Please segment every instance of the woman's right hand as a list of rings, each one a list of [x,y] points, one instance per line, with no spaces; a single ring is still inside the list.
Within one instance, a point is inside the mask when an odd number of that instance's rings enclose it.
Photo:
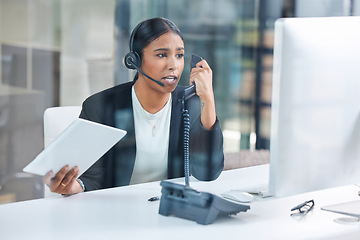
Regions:
[[[50,191],[56,193],[66,195],[72,195],[80,192],[83,190],[77,179],[79,172],[79,170],[77,166],[73,167],[70,171],[68,165],[65,165],[54,177],[54,172],[52,171],[48,172],[43,178],[44,183],[49,187]]]

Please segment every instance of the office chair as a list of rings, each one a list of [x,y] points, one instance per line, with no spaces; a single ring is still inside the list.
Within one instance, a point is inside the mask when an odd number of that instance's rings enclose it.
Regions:
[[[65,106],[63,107],[54,107],[46,109],[44,113],[44,146],[45,148],[62,132],[76,119],[79,117],[81,110],[81,106]],[[47,197],[54,196],[58,196],[58,194],[50,192],[49,188],[45,185],[44,196]]]

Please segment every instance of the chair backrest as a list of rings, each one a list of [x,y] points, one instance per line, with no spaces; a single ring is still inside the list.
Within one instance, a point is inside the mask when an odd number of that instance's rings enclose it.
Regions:
[[[81,107],[79,106],[66,106],[62,107],[54,107],[46,109],[44,113],[44,147],[46,147],[62,132],[76,119],[78,118],[81,111]]]
[[[79,117],[81,110],[81,106],[65,106],[63,107],[54,107],[46,109],[44,113],[44,147],[46,147],[62,132],[75,120]],[[44,194],[45,198],[50,197],[58,196],[58,194],[52,193],[46,185],[44,190]]]

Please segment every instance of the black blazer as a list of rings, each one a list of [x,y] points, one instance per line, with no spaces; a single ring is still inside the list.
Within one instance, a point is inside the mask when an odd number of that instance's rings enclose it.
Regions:
[[[114,127],[122,129],[127,131],[127,135],[84,173],[80,178],[84,183],[86,191],[112,187],[129,185],[134,166],[136,151],[134,122],[131,89],[134,83],[133,81],[104,90],[89,97],[83,103],[80,118],[89,120]],[[195,96],[186,101],[190,116],[190,174],[199,180],[208,181],[216,179],[222,171],[224,166],[223,143],[223,138],[218,118],[213,129],[209,130],[205,129],[201,124],[200,117],[200,103],[199,98]],[[170,127],[168,158],[168,178],[184,177],[183,142],[183,128],[181,106],[181,102],[177,100],[184,87],[178,86],[172,94],[172,107]],[[101,144],[101,138],[98,143]]]

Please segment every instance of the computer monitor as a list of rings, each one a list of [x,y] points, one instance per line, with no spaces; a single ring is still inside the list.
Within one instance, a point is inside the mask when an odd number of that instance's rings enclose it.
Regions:
[[[348,184],[360,183],[360,30],[360,17],[325,17],[321,18],[298,18],[278,19],[275,24],[275,34],[273,80],[270,156],[270,170],[269,189],[270,193],[276,196],[284,196]]]

